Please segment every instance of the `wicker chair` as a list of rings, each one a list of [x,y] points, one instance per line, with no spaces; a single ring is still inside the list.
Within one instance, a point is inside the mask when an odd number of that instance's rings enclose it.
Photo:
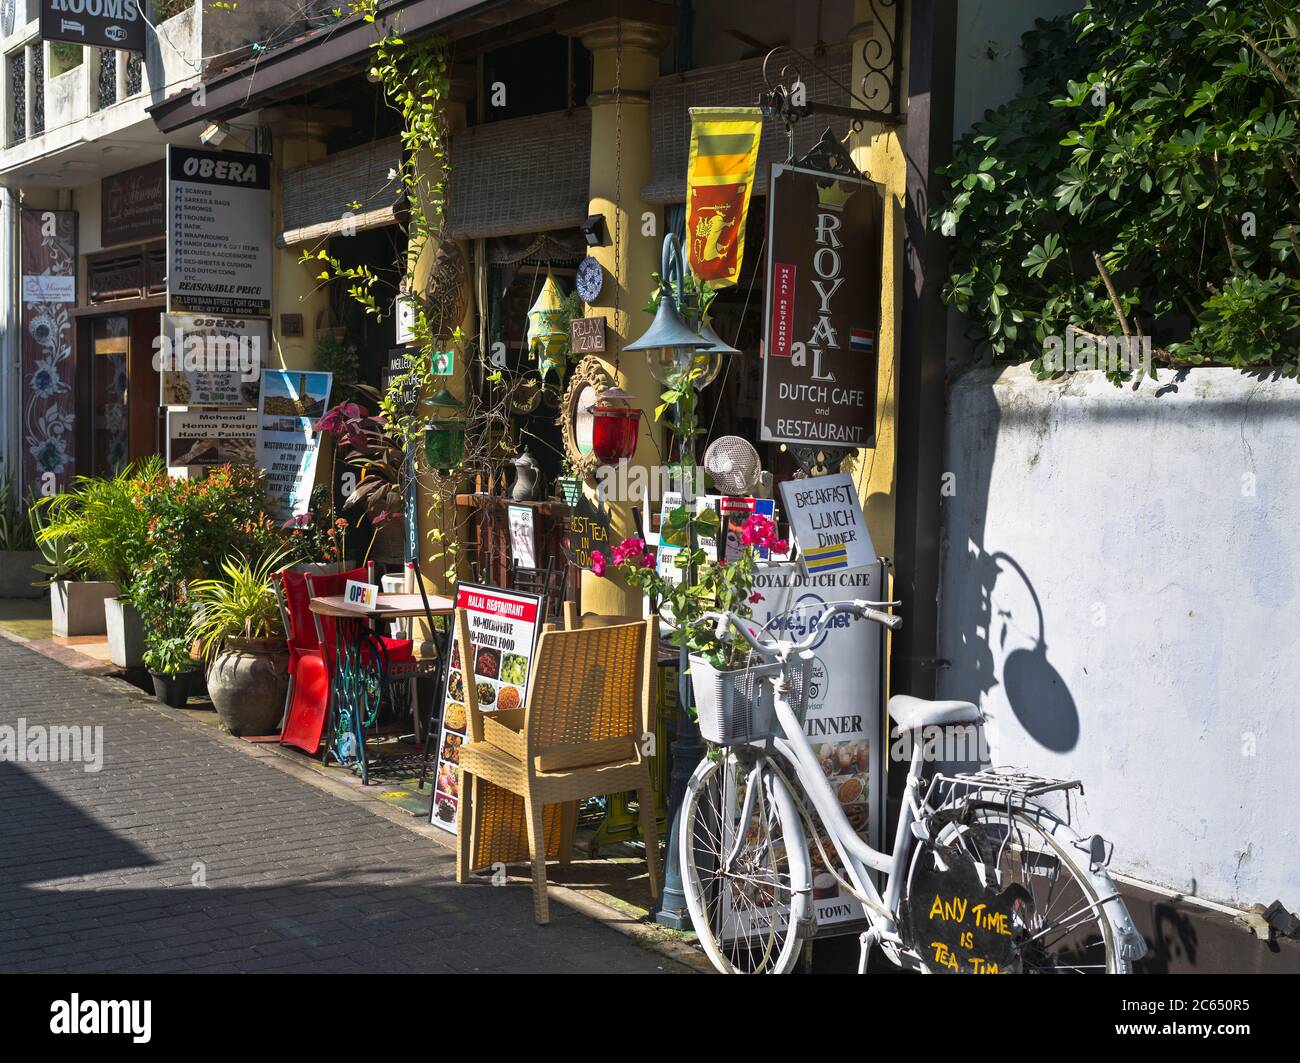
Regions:
[[[638,795],[651,897],[658,899],[658,860],[655,803],[648,763],[642,748],[642,736],[653,732],[656,637],[652,621],[565,630],[547,625],[540,638],[524,707],[487,714],[480,711],[474,682],[465,684],[469,729],[460,753],[462,811],[459,818],[457,882],[469,882],[472,867],[483,867],[497,858],[491,836],[509,836],[509,825],[498,822],[505,808],[522,806],[529,855],[532,865],[536,922],[549,922],[546,876],[547,837],[560,836],[559,855],[564,861],[573,826],[567,822],[556,831],[555,812],[570,820],[574,803],[584,798],[635,790]],[[469,642],[468,618],[458,609],[455,622],[464,660]]]

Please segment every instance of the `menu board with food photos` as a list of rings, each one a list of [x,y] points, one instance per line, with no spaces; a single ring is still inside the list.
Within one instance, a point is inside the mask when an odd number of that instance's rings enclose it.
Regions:
[[[812,647],[813,657],[807,673],[808,707],[803,728],[821,767],[853,828],[873,847],[882,849],[885,756],[882,708],[882,629],[878,625],[843,615],[832,621]],[[767,635],[799,641],[827,604],[858,599],[881,600],[884,575],[881,565],[823,574],[807,574],[796,562],[759,566],[753,589],[764,597],[753,606],[753,619],[763,624]],[[845,875],[831,841],[808,838],[813,894],[819,933],[842,931],[866,916],[862,905],[838,884],[836,874]],[[827,867],[827,856],[835,866]]]
[[[470,645],[462,647],[457,629],[451,643],[451,658],[446,680],[434,792],[430,812],[430,822],[454,833],[457,827],[461,777],[459,763],[460,749],[467,736],[466,683],[474,683],[480,710],[485,713],[523,708],[537,640],[545,613],[543,597],[489,586],[464,583],[457,585],[455,607],[466,612]]]

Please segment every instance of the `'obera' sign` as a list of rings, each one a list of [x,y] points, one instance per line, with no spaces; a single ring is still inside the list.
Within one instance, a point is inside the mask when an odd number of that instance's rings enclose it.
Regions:
[[[111,49],[117,49],[144,53],[146,47],[146,22],[140,5],[148,0],[40,0],[40,35],[43,40],[68,42]]]
[[[195,149],[172,144],[167,149],[167,244],[168,312],[228,318],[270,317],[271,311],[272,258],[271,227],[270,155]]]

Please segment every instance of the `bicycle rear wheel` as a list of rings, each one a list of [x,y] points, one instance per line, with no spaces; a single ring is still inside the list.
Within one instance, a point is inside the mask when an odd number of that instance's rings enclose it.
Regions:
[[[794,800],[784,781],[765,759],[745,765],[730,751],[722,759],[702,761],[688,785],[681,813],[680,854],[686,899],[694,928],[705,951],[719,972],[743,974],[779,974],[788,972],[799,959],[799,928],[808,921],[810,880],[807,847]]]
[[[974,804],[965,812],[939,813],[931,823],[935,838],[916,847],[909,874],[907,902],[912,938],[929,971],[954,973],[1111,974],[1130,973],[1130,964],[1121,955],[1105,905],[1118,902],[1099,893],[1094,881],[1069,845],[1074,832],[1044,809],[1007,810],[997,805]]]

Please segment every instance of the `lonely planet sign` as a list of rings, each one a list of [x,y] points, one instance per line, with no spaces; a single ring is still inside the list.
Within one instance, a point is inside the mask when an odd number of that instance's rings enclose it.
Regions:
[[[849,447],[871,446],[874,440],[882,247],[882,195],[872,182],[786,165],[775,165],[769,186],[769,243],[763,369],[762,440],[789,444]]]
[[[40,35],[43,40],[67,42],[143,53],[146,48],[146,24],[140,5],[147,0],[40,0]]]

